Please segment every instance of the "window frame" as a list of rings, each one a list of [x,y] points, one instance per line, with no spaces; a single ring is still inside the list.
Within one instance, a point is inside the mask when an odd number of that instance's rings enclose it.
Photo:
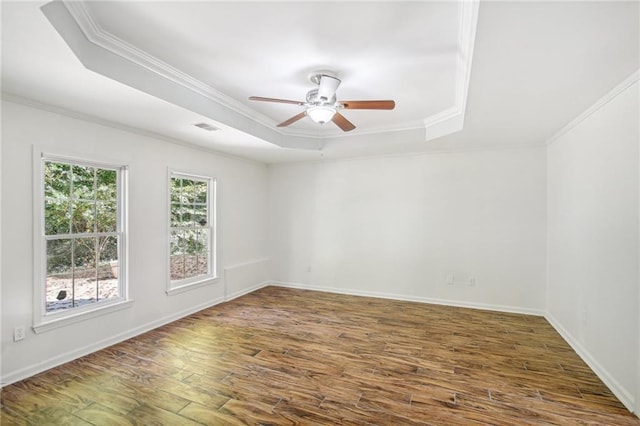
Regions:
[[[109,160],[105,161],[97,160],[78,155],[69,155],[45,152],[33,147],[33,168],[34,172],[33,187],[34,222],[33,234],[34,240],[33,245],[34,261],[33,328],[34,332],[38,333],[47,331],[126,308],[132,304],[128,289],[128,216],[127,212],[128,198],[128,165],[121,161]],[[118,252],[118,287],[119,297],[107,299],[82,306],[49,312],[46,308],[47,241],[53,239],[46,235],[45,226],[45,162],[52,162],[114,170],[117,174],[116,233],[119,239]],[[70,239],[75,234],[69,233]]]
[[[219,280],[217,264],[217,216],[216,212],[217,204],[217,178],[201,174],[186,172],[179,170],[169,168],[167,175],[167,213],[166,222],[167,226],[166,239],[166,246],[167,253],[166,260],[166,294],[170,296],[211,284]],[[171,276],[171,233],[173,229],[171,225],[172,197],[171,182],[172,178],[179,178],[199,181],[203,181],[207,183],[207,222],[210,230],[209,234],[208,273],[195,276],[176,281],[172,281]]]

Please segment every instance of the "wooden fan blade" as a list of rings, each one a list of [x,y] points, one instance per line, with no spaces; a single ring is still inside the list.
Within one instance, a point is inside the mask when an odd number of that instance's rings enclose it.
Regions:
[[[340,105],[341,103],[345,109],[372,109],[387,110],[391,110],[395,108],[395,101],[391,100],[370,100],[366,101],[360,100],[358,101],[340,101]]]
[[[356,126],[348,120],[342,115],[340,113],[336,112],[333,117],[332,121],[345,132],[351,131],[351,130],[355,129]]]
[[[273,98],[272,98],[252,96],[248,98],[250,99],[248,100],[258,101],[269,102],[278,103],[282,103],[300,105],[300,106],[305,105],[305,103],[300,101],[289,100]]]
[[[277,127],[285,127],[303,118],[307,115],[306,111],[304,111],[300,113],[277,125]]]

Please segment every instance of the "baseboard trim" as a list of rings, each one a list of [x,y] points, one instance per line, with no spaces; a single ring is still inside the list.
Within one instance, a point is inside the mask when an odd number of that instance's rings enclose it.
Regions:
[[[265,287],[272,286],[350,295],[433,304],[520,314],[543,316],[609,388],[630,412],[634,412],[634,396],[616,381],[566,329],[548,312],[536,309],[470,302],[405,295],[393,293],[374,292],[279,281],[265,281],[229,295],[225,298],[219,297],[151,322],[84,347],[58,355],[48,360],[29,366],[7,375],[0,380],[0,388],[24,379],[131,338],[221,303],[235,299]]]
[[[440,299],[392,293],[366,291],[313,285],[299,283],[271,281],[270,285],[283,287],[326,292],[330,293],[369,297],[382,298],[394,300],[417,302],[422,303],[442,305],[501,312],[540,316],[544,316],[545,311],[541,309],[537,309],[471,302],[445,299]]]
[[[232,293],[228,295],[225,301],[229,301],[240,297],[253,292],[270,285],[270,281],[266,281],[236,292]]]
[[[567,331],[555,317],[550,313],[546,311],[545,318],[572,348],[594,372],[614,394],[630,412],[634,413],[634,406],[635,402],[633,394],[626,389],[603,367],[596,360],[587,349],[582,346],[577,339],[575,339],[571,333]]]
[[[113,345],[185,317],[202,310],[216,305],[240,296],[240,295],[226,298],[219,297],[150,322],[130,330],[118,334],[78,349],[73,350],[56,356],[47,360],[28,366],[4,376],[0,380],[0,388],[35,375],[50,369]],[[257,290],[260,286],[255,286]],[[246,291],[254,291],[254,289]]]

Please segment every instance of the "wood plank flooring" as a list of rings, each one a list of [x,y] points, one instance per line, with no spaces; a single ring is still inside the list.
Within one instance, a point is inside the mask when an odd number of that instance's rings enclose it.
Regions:
[[[238,299],[222,304],[4,388],[1,394],[2,425],[244,425],[344,424],[349,425],[468,425],[481,424],[504,425],[640,425],[640,420],[627,410],[542,317],[538,317],[272,287],[268,287]]]

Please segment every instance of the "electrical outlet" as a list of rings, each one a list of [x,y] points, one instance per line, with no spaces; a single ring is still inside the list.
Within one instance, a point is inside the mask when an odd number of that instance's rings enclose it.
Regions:
[[[23,326],[18,326],[14,328],[14,342],[17,342],[24,339],[25,337],[25,327]]]

